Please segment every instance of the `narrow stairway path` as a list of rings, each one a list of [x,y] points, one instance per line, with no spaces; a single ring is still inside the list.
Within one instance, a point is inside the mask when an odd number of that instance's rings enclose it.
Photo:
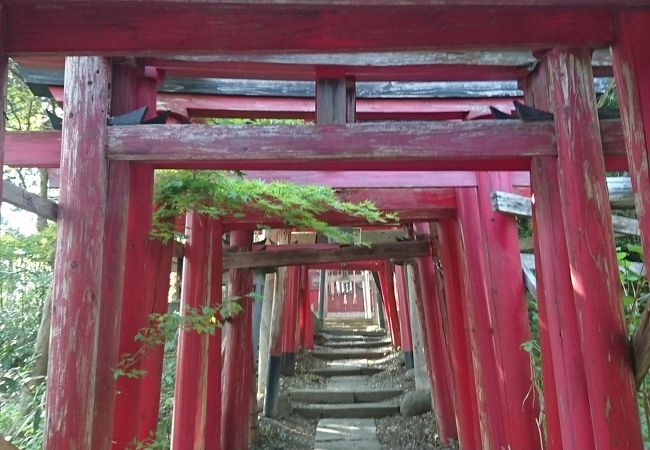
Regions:
[[[400,389],[378,389],[370,387],[369,376],[382,372],[382,359],[391,354],[390,342],[383,330],[369,330],[361,328],[328,328],[322,332],[325,343],[314,350],[313,356],[327,362],[326,367],[315,369],[311,372],[328,378],[326,388],[317,390],[294,390],[289,393],[294,413],[305,417],[319,418],[314,448],[320,450],[377,450],[381,448],[376,431],[375,419],[399,414],[400,398],[404,392]]]

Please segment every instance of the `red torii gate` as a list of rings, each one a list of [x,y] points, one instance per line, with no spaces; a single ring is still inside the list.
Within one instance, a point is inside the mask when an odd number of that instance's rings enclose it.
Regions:
[[[39,54],[128,55],[252,51],[372,51],[482,47],[548,48],[535,72],[523,81],[528,102],[554,112],[555,124],[407,124],[321,125],[293,136],[270,130],[244,132],[226,129],[218,137],[200,126],[183,125],[150,131],[145,127],[106,128],[111,87],[114,111],[144,104],[138,74],[114,70],[106,57],[73,57],[66,63],[65,124],[60,143],[62,177],[54,299],[53,334],[48,381],[47,448],[108,448],[115,389],[98,381],[112,366],[117,350],[120,308],[133,306],[121,299],[126,244],[143,246],[142,236],[127,226],[126,205],[150,204],[150,190],[129,182],[157,167],[288,169],[411,170],[532,170],[540,300],[548,327],[542,329],[543,352],[550,357],[544,368],[548,418],[548,448],[642,448],[629,349],[621,316],[604,174],[606,157],[618,168],[626,155],[637,198],[637,208],[647,262],[650,254],[648,151],[646,137],[650,130],[650,81],[647,74],[650,51],[646,45],[650,20],[647,1],[542,0],[526,3],[504,0],[480,9],[448,5],[446,1],[414,2],[396,7],[381,0],[362,4],[245,4],[109,1],[57,1],[45,6],[33,1],[1,0],[4,55]],[[510,301],[522,293],[514,268],[513,221],[493,214],[484,201],[494,184],[507,191],[513,184],[499,174],[478,174],[476,185],[456,189],[457,214],[438,223],[451,346],[449,355],[456,367],[452,391],[462,448],[539,448],[534,431],[534,403],[522,414],[521,391],[528,380],[520,345],[527,333],[521,318],[525,311]],[[594,98],[590,48],[612,46],[622,125],[597,120]],[[175,441],[174,449],[208,441],[200,415],[188,427],[194,440]],[[459,379],[475,384],[477,399],[463,394]],[[235,153],[255,146],[263,137],[272,143],[245,156]],[[39,135],[46,138],[50,149],[59,148],[56,133]],[[400,151],[384,153],[379,141],[386,140]],[[308,149],[302,154],[283,155],[281,148]],[[47,155],[51,165],[58,165],[56,153]],[[507,267],[495,268],[498,258],[505,258]],[[169,23],[176,25],[173,37],[167,31]],[[155,249],[142,250],[142,260]],[[248,419],[237,413],[238,424]]]

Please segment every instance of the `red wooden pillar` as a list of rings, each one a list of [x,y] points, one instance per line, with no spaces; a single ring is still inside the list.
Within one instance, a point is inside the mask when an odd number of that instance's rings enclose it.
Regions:
[[[172,449],[176,450],[204,448],[205,442],[205,434],[208,363],[208,345],[209,335],[191,330],[180,330],[177,351],[177,359],[172,430],[171,435]],[[206,217],[190,211],[186,217],[186,233],[188,237],[185,247],[183,268],[181,302],[180,309],[182,315],[192,310],[200,310],[210,304],[209,282],[211,261],[212,238]]]
[[[93,416],[99,317],[102,294],[103,255],[107,185],[107,169],[104,151],[107,133],[106,119],[110,100],[111,68],[108,59],[97,57],[75,57],[66,59],[64,96],[65,100],[65,118],[62,135],[61,177],[56,258],[54,273],[51,332],[47,384],[46,425],[44,449],[90,449]]]
[[[122,300],[119,323],[119,344],[118,359],[122,355],[137,352],[141,344],[134,339],[140,329],[149,326],[149,315],[157,310],[166,312],[167,300],[166,295],[169,283],[168,276],[171,269],[172,248],[156,248],[162,244],[150,240],[151,224],[153,209],[153,167],[145,164],[134,164],[127,167],[130,188],[127,213],[126,249],[122,290]],[[147,371],[146,375],[140,378],[121,377],[115,383],[117,394],[113,416],[113,448],[120,449],[125,447],[135,439],[143,442],[156,431],[162,371],[163,349],[157,349],[152,351],[133,368]],[[155,83],[146,78],[142,66],[116,66],[114,89],[120,89],[114,102],[115,114],[123,114],[143,105],[155,110]],[[154,98],[153,103],[145,105],[140,101],[148,96]]]
[[[544,55],[548,78],[551,109],[554,114],[558,151],[558,175],[564,227],[584,361],[594,437],[595,448],[643,448],[641,437],[631,360],[621,306],[617,264],[614,252],[612,228],[598,118],[596,109],[590,50],[554,49]]]
[[[402,351],[404,355],[406,369],[414,368],[413,351],[411,329],[409,317],[409,310],[407,288],[403,265],[395,265],[395,280],[397,296],[397,300],[399,305],[399,314],[401,337],[402,347]]]
[[[454,374],[456,423],[458,428],[458,440],[461,448],[468,450],[477,450],[481,448],[481,440],[477,398],[476,390],[468,387],[476,386],[472,366],[472,360],[470,350],[470,341],[467,323],[467,300],[461,278],[461,264],[459,250],[458,227],[456,221],[448,219],[439,222],[438,231],[440,242],[440,256],[442,264],[449,333],[449,351]]]
[[[395,297],[395,291],[393,279],[393,270],[391,262],[386,260],[383,263],[383,269],[379,271],[381,289],[383,302],[390,329],[391,340],[395,348],[401,348],[400,330]]]
[[[120,317],[122,305],[123,285],[123,277],[125,261],[127,213],[130,187],[129,166],[128,162],[108,162],[108,195],[106,207],[106,219],[104,231],[104,244],[103,265],[112,269],[102,273],[102,300],[100,306],[100,320],[98,334],[97,365],[95,383],[95,400],[93,420],[92,448],[103,450],[111,447],[116,392],[113,371],[118,362]],[[111,114],[119,114],[131,110],[134,102],[135,84],[137,68],[131,65],[118,65],[113,67]]]
[[[222,413],[222,448],[230,450],[243,450],[249,447],[249,423],[252,389],[252,367],[253,363],[252,346],[252,309],[251,298],[246,296],[252,291],[252,272],[248,269],[231,269],[229,273],[229,296],[241,298],[240,303],[243,310],[225,324],[223,331],[224,337],[223,341],[224,351]],[[231,231],[231,245],[242,251],[250,251],[252,244],[252,231]]]
[[[221,328],[217,328],[214,334],[208,338],[208,356],[207,391],[205,429],[205,449],[221,450],[222,390],[221,382],[222,372],[222,357],[221,353],[222,337]],[[223,247],[222,240],[223,228],[220,221],[209,219],[208,224],[208,231],[211,235],[212,247],[210,275],[210,288],[209,299],[211,307],[218,308],[222,301],[222,251]]]
[[[299,297],[300,287],[300,266],[287,266],[284,288],[284,300],[282,320],[282,375],[293,375],[295,369],[296,335],[298,316]]]
[[[650,50],[646,44],[650,27],[650,13],[641,11],[619,13],[618,22],[618,42],[612,49],[615,78],[622,123],[632,184],[635,192],[636,211],[639,223],[646,265],[650,264],[650,174],[649,170],[650,159],[648,143],[650,136]]]
[[[561,203],[557,175],[557,158],[535,158],[531,170],[531,184],[534,194],[533,212],[536,265],[537,295],[540,320],[540,336],[542,348],[542,364],[547,425],[547,447],[582,450],[594,448],[594,438],[590,415],[585,372],[579,332],[564,229],[560,207]]]
[[[454,407],[452,398],[453,388],[448,375],[451,371],[448,365],[447,343],[445,338],[440,299],[438,294],[436,270],[432,256],[417,258],[417,265],[421,290],[424,320],[427,358],[429,363],[431,381],[438,429],[441,441],[445,443],[451,438],[457,438]],[[430,238],[429,224],[414,224],[415,235],[420,236],[426,236]]]
[[[490,202],[490,191],[495,190],[510,190],[509,179],[503,174],[477,173],[480,192],[473,188],[459,189],[457,194],[459,219],[464,253],[469,256],[465,258],[464,277],[467,283],[468,315],[468,325],[470,333],[483,446],[489,448],[515,448],[538,449],[540,445],[536,423],[538,409],[535,398],[529,394],[530,384],[530,357],[520,346],[530,338],[519,256],[519,248],[516,225],[512,218],[492,212]]]
[[[310,278],[308,265],[301,268],[301,278],[303,315],[302,338],[302,345],[305,350],[313,350],[313,327],[310,294]]]

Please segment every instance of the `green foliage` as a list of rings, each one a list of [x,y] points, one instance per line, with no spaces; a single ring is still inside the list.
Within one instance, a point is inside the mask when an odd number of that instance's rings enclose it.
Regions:
[[[7,229],[0,236],[0,432],[21,449],[41,449],[42,443],[44,384],[36,384],[28,383],[35,354],[34,344],[40,321],[43,300],[49,291],[51,279],[55,237],[55,226],[50,226],[41,232],[30,236],[24,236],[15,230]]]
[[[216,218],[227,216],[242,217],[250,213],[259,220],[261,227],[265,217],[283,219],[287,226],[310,229],[323,234],[335,241],[343,243],[354,243],[354,236],[322,220],[318,216],[326,212],[337,212],[362,218],[371,223],[395,222],[398,218],[393,214],[379,211],[370,201],[364,201],[356,204],[339,200],[331,188],[319,186],[302,186],[280,181],[269,183],[259,180],[246,179],[230,172],[216,171],[162,171],[157,174],[156,181],[155,201],[158,207],[154,217],[154,235],[165,240],[171,239],[174,233],[172,220],[190,210]]]

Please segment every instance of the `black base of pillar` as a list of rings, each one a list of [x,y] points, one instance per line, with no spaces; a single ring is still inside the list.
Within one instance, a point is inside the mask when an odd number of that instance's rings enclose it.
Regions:
[[[271,355],[269,359],[266,390],[264,402],[263,415],[266,417],[274,417],[276,412],[277,404],[277,399],[279,391],[279,384],[283,359],[283,357],[279,355]]]
[[[281,374],[287,376],[293,376],[295,373],[295,353],[285,353],[281,356],[283,361],[282,364]]]
[[[414,361],[413,352],[411,351],[403,351],[404,358],[405,364],[405,368],[406,370],[413,369],[414,367]]]

